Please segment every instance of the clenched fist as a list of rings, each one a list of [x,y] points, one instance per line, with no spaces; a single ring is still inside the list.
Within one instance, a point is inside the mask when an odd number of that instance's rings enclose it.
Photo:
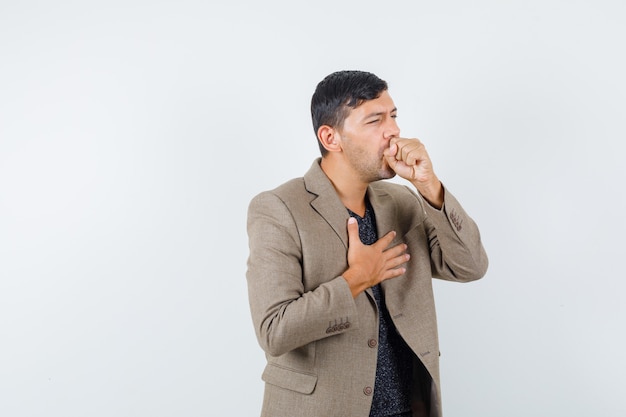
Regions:
[[[417,139],[410,139],[397,137],[390,140],[390,147],[384,151],[384,155],[390,167],[401,177],[411,182],[422,196],[434,207],[441,208],[443,204],[443,188],[433,169],[432,163],[423,143]]]

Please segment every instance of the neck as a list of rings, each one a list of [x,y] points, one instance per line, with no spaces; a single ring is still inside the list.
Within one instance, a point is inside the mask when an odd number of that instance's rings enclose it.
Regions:
[[[337,163],[330,155],[321,160],[321,168],[330,180],[344,206],[360,216],[364,216],[365,212],[365,195],[369,184],[360,180],[352,169],[345,163]]]

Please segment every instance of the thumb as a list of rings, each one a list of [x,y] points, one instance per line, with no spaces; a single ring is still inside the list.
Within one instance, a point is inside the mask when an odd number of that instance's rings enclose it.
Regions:
[[[350,245],[354,242],[360,242],[359,232],[357,219],[351,216],[348,220],[348,226],[347,224],[348,234],[348,244]]]

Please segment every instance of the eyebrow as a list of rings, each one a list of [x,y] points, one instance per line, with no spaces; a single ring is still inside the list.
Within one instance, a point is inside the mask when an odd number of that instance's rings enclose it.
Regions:
[[[382,111],[384,112],[379,112],[371,113],[365,116],[364,119],[367,119],[372,117],[379,116],[383,115],[387,113],[387,112]],[[397,112],[397,108],[395,107],[388,113],[392,113]]]

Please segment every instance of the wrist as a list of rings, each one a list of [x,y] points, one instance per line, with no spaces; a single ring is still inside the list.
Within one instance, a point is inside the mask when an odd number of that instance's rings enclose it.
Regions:
[[[361,292],[365,291],[368,287],[366,283],[358,277],[358,273],[349,267],[342,275],[342,276],[347,283],[349,287],[352,294],[353,298],[356,298]]]
[[[441,209],[443,205],[444,201],[444,192],[443,187],[440,181],[435,178],[434,180],[427,183],[422,183],[414,182],[414,186],[422,197],[433,207],[437,209]]]

